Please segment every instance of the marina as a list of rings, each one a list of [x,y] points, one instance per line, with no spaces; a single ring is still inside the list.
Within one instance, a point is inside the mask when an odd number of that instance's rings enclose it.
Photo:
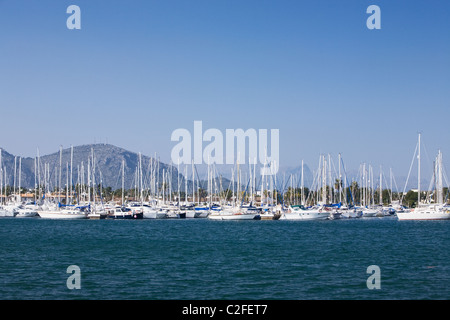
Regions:
[[[227,318],[239,315],[278,320],[307,312],[305,300],[318,300],[310,311],[322,311],[323,300],[353,300],[363,307],[365,300],[449,300],[450,294],[450,178],[449,109],[450,1],[380,1],[372,3],[357,1],[178,1],[82,1],[78,3],[0,0],[2,39],[0,119],[0,300],[110,300],[116,308],[100,308],[101,312],[138,309],[119,306],[119,300],[147,300],[142,310],[174,320],[189,317]],[[348,304],[337,302],[329,309],[333,316],[344,307]]]
[[[39,157],[35,158],[35,189],[25,189],[21,187],[22,157],[14,157],[13,186],[8,184],[6,167],[2,166],[2,149],[0,149],[0,217],[59,219],[73,220],[78,219],[194,219],[205,218],[211,220],[290,220],[297,221],[395,217],[400,220],[450,220],[449,189],[441,150],[433,163],[433,172],[428,191],[421,190],[421,133],[419,136],[410,169],[417,158],[418,179],[416,191],[394,192],[391,175],[389,188],[383,188],[383,174],[381,167],[377,182],[371,165],[362,164],[357,179],[347,177],[343,157],[339,154],[337,166],[330,155],[321,155],[311,184],[305,188],[303,162],[300,175],[291,175],[282,179],[266,170],[271,164],[265,164],[260,176],[256,175],[256,165],[250,167],[242,184],[242,168],[237,161],[234,166],[228,188],[223,187],[222,177],[213,164],[207,166],[207,180],[200,181],[196,167],[192,164],[192,180],[188,181],[188,166],[181,175],[179,164],[174,174],[175,167],[159,170],[160,163],[152,160],[148,162],[148,170],[144,172],[142,156],[139,152],[134,178],[134,189],[125,189],[125,162],[123,159],[117,180],[121,179],[121,188],[109,191],[109,197],[104,191],[101,183],[102,177],[93,146],[90,151],[86,171],[82,161],[75,178],[73,161],[74,147],[70,148],[70,162],[66,161],[66,182],[62,183],[63,170],[62,147],[59,153],[59,164],[54,169],[55,183],[52,184],[48,164],[44,164],[43,174],[38,170],[41,166]],[[416,201],[411,203],[410,194],[416,194]],[[404,205],[408,196],[412,207]],[[172,185],[176,181],[176,191]]]

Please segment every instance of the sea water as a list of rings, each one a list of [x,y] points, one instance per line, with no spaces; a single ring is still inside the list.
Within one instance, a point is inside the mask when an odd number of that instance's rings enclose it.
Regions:
[[[0,218],[0,299],[110,299],[243,300],[352,299],[450,299],[450,221],[398,221],[395,217],[379,218],[345,219],[330,221],[215,221],[204,219],[136,220],[49,220],[37,218]],[[66,268],[74,265],[79,268],[79,289],[70,289],[66,282],[71,275]],[[379,267],[379,289],[370,289],[367,283],[372,274],[367,269],[374,265]]]

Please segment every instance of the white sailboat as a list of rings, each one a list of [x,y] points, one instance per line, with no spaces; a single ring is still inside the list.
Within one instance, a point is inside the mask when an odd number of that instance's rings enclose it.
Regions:
[[[88,218],[88,213],[80,210],[78,209],[64,209],[62,210],[47,210],[39,211],[39,215],[41,218],[48,219],[84,219]]]
[[[290,212],[282,212],[279,219],[282,220],[324,220],[329,219],[332,212],[332,210],[326,207],[320,206],[316,206],[312,208],[308,209],[304,209],[299,206],[294,206],[290,208]]]
[[[327,163],[324,155],[319,158],[319,168],[317,178],[317,187],[319,192],[319,186],[322,191],[322,200],[320,204],[316,205],[311,208],[305,208],[301,206],[291,206],[287,212],[281,212],[280,220],[325,220],[330,218],[333,210],[325,205],[327,202]],[[318,185],[321,180],[321,186]],[[302,183],[302,190],[303,188],[303,181]]]
[[[233,208],[226,208],[219,211],[213,211],[208,215],[208,219],[215,220],[260,220],[261,218],[260,213],[252,210],[246,210],[242,208],[236,207]]]
[[[420,139],[421,137],[419,133],[418,144],[418,202],[417,206],[409,211],[401,212],[397,212],[397,216],[399,220],[446,220],[450,219],[450,209],[443,204],[442,181],[442,176],[443,172],[442,167],[442,154],[440,150],[436,159],[435,169],[436,187],[437,199],[436,203],[432,204],[425,204],[421,203],[420,194],[421,196],[420,183]]]

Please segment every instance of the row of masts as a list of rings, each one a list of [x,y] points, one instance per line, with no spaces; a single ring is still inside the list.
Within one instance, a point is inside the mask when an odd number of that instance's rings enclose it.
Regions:
[[[242,180],[242,170],[238,162],[231,170],[231,181],[226,189],[222,182],[222,176],[218,174],[215,165],[208,164],[207,173],[207,187],[204,191],[195,164],[184,165],[184,178],[180,171],[180,163],[177,164],[177,191],[173,190],[172,182],[174,167],[170,166],[162,169],[162,177],[160,177],[160,162],[154,158],[150,159],[147,170],[143,168],[142,156],[139,152],[134,181],[134,199],[142,202],[148,201],[177,202],[179,206],[182,201],[200,204],[202,202],[211,203],[230,200],[233,206],[239,206],[244,200],[255,204],[258,195],[260,205],[276,205],[280,196],[284,196],[283,202],[305,205],[315,203],[329,204],[334,203],[355,203],[356,192],[360,192],[360,205],[365,206],[376,205],[374,190],[378,190],[378,204],[383,205],[383,181],[387,180],[380,165],[378,185],[375,185],[373,166],[362,163],[358,174],[360,189],[356,190],[356,181],[348,181],[343,159],[339,153],[337,169],[330,154],[320,156],[317,170],[310,190],[304,187],[304,164],[302,159],[300,176],[292,174],[286,179],[285,174],[280,182],[281,188],[277,183],[277,175],[264,175],[265,169],[257,182],[256,164],[250,165]],[[74,185],[73,147],[70,148],[70,161],[66,162],[65,168],[66,172],[65,183],[63,188],[63,150],[60,146],[59,165],[50,173],[50,163],[41,163],[38,148],[34,163],[35,202],[51,195],[51,177],[56,171],[53,197],[60,203],[65,199],[65,204],[82,203],[94,203],[102,199],[102,173],[96,166],[97,162],[93,148],[87,160],[87,169],[83,160],[76,168],[77,179]],[[442,154],[440,150],[434,166],[434,181],[436,189],[436,202],[443,203],[443,183]],[[14,166],[13,193],[20,202],[21,188],[22,157],[14,157]],[[6,199],[7,173],[2,164],[2,152],[0,148],[0,199]],[[125,204],[125,160],[122,160],[121,172],[121,203]],[[420,204],[420,134],[416,151],[418,151],[418,201]],[[393,182],[397,185],[390,168],[390,202],[393,202]],[[184,180],[184,196],[181,195],[183,178]],[[190,192],[188,186],[190,182],[192,186]],[[186,178],[191,175],[191,182]]]

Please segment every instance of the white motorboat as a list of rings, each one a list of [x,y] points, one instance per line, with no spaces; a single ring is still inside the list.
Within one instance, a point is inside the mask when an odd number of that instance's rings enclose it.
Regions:
[[[378,210],[373,208],[363,208],[361,212],[361,217],[376,217],[378,215],[382,214],[382,210]]]
[[[112,209],[110,208],[106,210],[107,214],[105,216],[101,216],[102,219],[121,219],[119,220],[126,219],[143,219],[143,215],[142,211],[138,210],[132,210],[129,208],[122,206],[116,206],[116,207]]]
[[[25,207],[17,210],[16,218],[25,217],[34,217],[38,216],[38,211],[34,209]]]
[[[168,218],[168,211],[164,209],[157,207],[145,207],[144,205],[143,212],[143,218],[148,219],[164,219]]]
[[[358,218],[362,217],[362,211],[361,209],[353,208],[346,208],[348,209],[343,209],[341,212],[341,217],[344,218]]]

